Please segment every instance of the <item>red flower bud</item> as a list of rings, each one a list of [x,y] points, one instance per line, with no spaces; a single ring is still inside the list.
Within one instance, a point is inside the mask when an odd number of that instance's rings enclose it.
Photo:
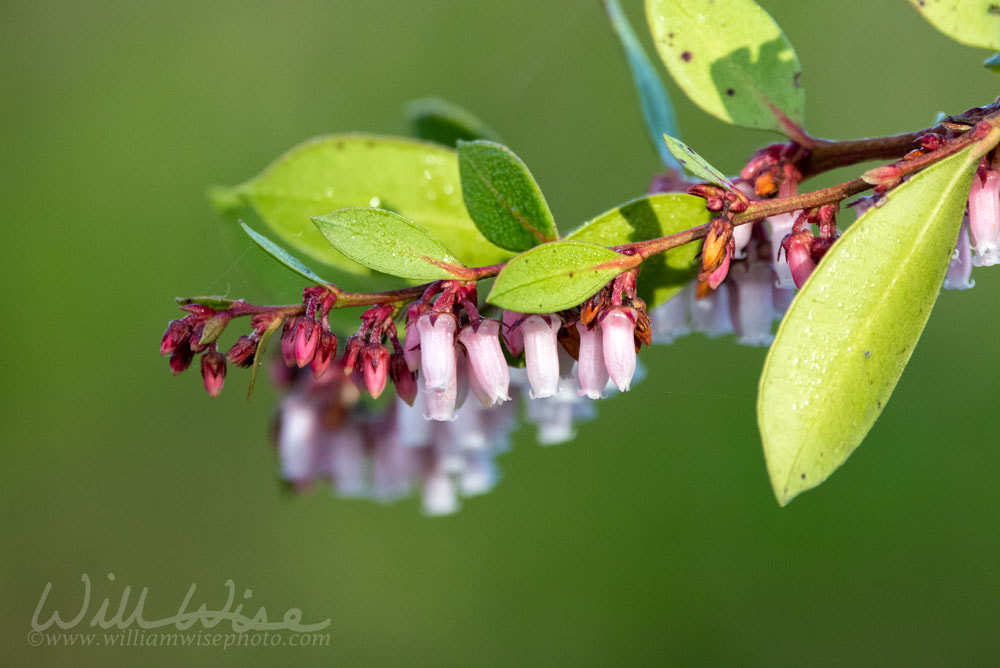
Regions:
[[[405,359],[402,355],[395,354],[391,357],[389,370],[397,395],[408,405],[412,406],[416,398],[417,394],[416,374],[410,371]]]
[[[252,365],[257,346],[257,342],[249,336],[244,335],[239,338],[226,355],[229,362],[239,367],[247,367]]]
[[[295,331],[294,354],[296,363],[299,368],[303,368],[310,364],[315,354],[319,341],[321,333],[321,329],[318,322],[312,318],[302,317],[297,320]]]
[[[181,346],[190,336],[192,327],[191,322],[185,318],[180,320],[174,320],[170,322],[165,332],[161,342],[160,355],[170,355],[177,351]]]
[[[226,363],[225,356],[213,350],[202,355],[201,362],[201,371],[205,388],[209,395],[214,398],[218,396],[222,389],[226,373]]]
[[[295,348],[295,337],[297,317],[291,317],[286,319],[283,326],[281,342],[281,351],[283,359],[287,367],[296,367]]]
[[[365,384],[372,397],[377,399],[383,392],[387,384],[389,369],[389,352],[385,347],[379,344],[370,344],[365,347],[363,355],[363,371]]]
[[[193,359],[194,354],[189,345],[184,344],[178,347],[171,355],[169,362],[173,375],[178,375],[189,367]]]
[[[311,368],[315,378],[319,378],[326,372],[336,355],[338,341],[336,336],[333,332],[325,331],[321,335],[316,351],[311,363]]]

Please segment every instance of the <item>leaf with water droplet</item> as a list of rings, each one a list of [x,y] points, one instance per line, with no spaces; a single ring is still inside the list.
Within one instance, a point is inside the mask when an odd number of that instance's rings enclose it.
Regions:
[[[573,307],[586,300],[619,274],[638,265],[641,259],[637,256],[627,256],[593,243],[569,240],[543,244],[514,257],[497,277],[487,299],[489,303],[505,309],[522,313],[549,313]]]
[[[460,141],[470,141],[481,139],[499,141],[498,134],[469,111],[453,103],[437,98],[423,98],[408,102],[404,107],[404,114],[410,124],[412,134],[418,138],[453,147]]]
[[[401,138],[358,134],[346,134],[320,137],[298,145],[277,159],[259,175],[233,188],[212,187],[208,193],[216,207],[227,212],[238,206],[251,205],[267,225],[277,242],[311,260],[355,274],[370,275],[369,270],[335,250],[314,227],[309,218],[345,207],[369,206],[392,210],[416,222],[434,234],[457,258],[471,266],[495,264],[512,255],[490,243],[479,231],[466,212],[462,197],[456,151],[432,143]]]
[[[312,219],[316,227],[331,245],[347,257],[374,270],[400,277],[419,280],[453,279],[467,277],[466,267],[424,228],[396,213],[372,208],[357,207],[342,209]]]
[[[774,20],[753,0],[728,0],[724,2],[709,0],[647,0],[646,9],[655,44],[660,56],[674,80],[695,103],[708,113],[728,123],[747,127],[785,131],[786,118],[799,126],[803,125],[805,100],[804,89],[801,84],[801,68],[794,49]]]
[[[640,105],[650,138],[658,152],[664,165],[677,171],[681,169],[674,157],[660,141],[660,137],[665,134],[676,136],[680,134],[672,104],[660,77],[645,51],[617,0],[604,0],[605,8],[612,26],[622,46],[632,74],[635,88],[639,96]]]
[[[963,44],[990,49],[1000,49],[1000,5],[994,0],[909,0],[915,9],[929,22],[942,33]]]
[[[960,228],[971,179],[984,148],[975,145],[924,170],[888,194],[887,202],[860,217],[830,249],[789,308],[770,350],[759,385],[758,421],[770,478],[779,503],[783,506],[798,494],[821,483],[855,450],[880,415],[915,347],[940,290]]]
[[[558,231],[551,213],[542,193],[526,165],[508,147],[489,141],[459,142],[459,164],[463,197],[468,212],[484,236],[497,246],[514,251],[526,250],[538,244],[558,239]]]
[[[710,214],[705,208],[704,199],[690,195],[673,193],[645,196],[623,204],[585,223],[566,236],[566,240],[586,241],[608,247],[617,246],[674,234],[709,222]],[[638,285],[639,293],[650,309],[673,297],[697,275],[698,267],[696,260],[699,250],[699,244],[688,243],[648,258],[643,262]]]
[[[238,222],[246,234],[266,252],[279,262],[301,276],[319,285],[324,285],[328,283],[296,258],[280,247],[262,235],[256,232],[242,220]]]
[[[677,138],[664,134],[663,139],[668,149],[686,170],[693,175],[709,183],[733,190],[737,189],[732,181],[691,148]]]

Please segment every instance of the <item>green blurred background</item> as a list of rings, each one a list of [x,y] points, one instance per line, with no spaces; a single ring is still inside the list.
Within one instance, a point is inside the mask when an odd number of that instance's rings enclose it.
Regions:
[[[2,342],[2,651],[6,665],[691,665],[969,665],[995,662],[1000,648],[1000,561],[995,332],[1000,272],[976,271],[976,290],[944,294],[892,402],[857,454],[827,483],[780,510],[769,488],[754,418],[755,387],[765,351],[695,336],[642,353],[650,375],[631,392],[600,404],[601,419],[584,427],[575,442],[556,448],[536,447],[530,427],[517,432],[514,450],[498,459],[505,478],[493,493],[470,501],[452,518],[425,519],[415,499],[390,506],[334,499],[322,489],[294,498],[278,486],[268,433],[275,394],[265,386],[248,405],[242,397],[246,374],[234,371],[220,400],[207,399],[194,372],[173,379],[156,347],[177,295],[216,293],[266,300],[294,300],[303,283],[272,264],[206,205],[205,186],[241,182],[293,144],[316,134],[353,129],[402,134],[401,104],[433,94],[474,109],[530,164],[564,230],[643,191],[658,162],[645,133],[623,59],[597,1],[493,2],[7,2],[0,3],[0,90],[3,319]],[[908,130],[995,98],[997,78],[979,65],[987,53],[955,44],[926,24],[903,0],[763,1],[798,49],[808,93],[808,130],[838,139]],[[81,602],[81,573],[94,580],[94,602],[148,586],[147,617],[170,616],[192,583],[199,585],[195,601],[221,607],[229,577],[275,616],[299,606],[308,622],[331,618],[329,648],[217,649],[34,648],[25,639],[44,584],[54,583],[49,606],[73,614]],[[730,128],[702,114],[671,85],[684,140],[729,172],[772,135]],[[623,1],[648,44],[640,2]]]

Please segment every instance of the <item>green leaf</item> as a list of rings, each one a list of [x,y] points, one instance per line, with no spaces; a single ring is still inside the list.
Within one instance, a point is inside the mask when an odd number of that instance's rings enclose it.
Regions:
[[[267,346],[271,337],[283,324],[283,320],[275,319],[262,334],[255,351],[253,363],[251,369],[247,395],[247,401],[251,398],[255,385],[258,371],[262,364],[265,356]]]
[[[784,131],[783,115],[799,126],[803,125],[805,102],[804,90],[800,83],[801,68],[793,48],[776,23],[761,7],[751,0],[728,0],[724,2],[709,0],[646,0],[647,15],[657,49],[670,74],[689,97],[706,112],[728,123],[753,128]]]
[[[416,137],[451,147],[455,146],[458,141],[470,141],[480,139],[499,141],[498,134],[477,117],[462,107],[438,98],[424,98],[408,102],[404,107],[404,114],[410,124],[412,134]]]
[[[196,304],[209,307],[215,310],[225,310],[231,307],[238,300],[234,300],[223,297],[213,296],[200,296],[196,297],[182,297],[175,298],[175,302],[181,306]]]
[[[262,235],[256,232],[241,220],[239,223],[246,234],[266,252],[279,262],[306,279],[320,285],[325,285],[329,283],[321,278],[297,259]]]
[[[983,64],[986,68],[995,73],[1000,73],[1000,53],[996,53],[986,59]]]
[[[612,26],[622,46],[632,73],[635,87],[639,95],[641,109],[650,137],[664,164],[673,169],[680,171],[680,166],[671,154],[660,141],[660,137],[665,134],[675,136],[680,134],[672,104],[661,79],[642,46],[617,0],[604,0],[605,8]]]
[[[581,303],[618,275],[640,263],[639,256],[626,256],[599,245],[580,241],[561,241],[543,244],[516,256],[507,265],[497,277],[486,301],[502,308],[523,313],[549,313],[573,307]]]
[[[558,232],[550,210],[537,184],[524,163],[507,147],[490,141],[459,142],[459,164],[463,197],[468,212],[484,236],[497,246],[514,251],[526,250],[538,244],[558,239]]]
[[[407,139],[357,134],[322,137],[300,144],[279,158],[256,177],[234,188],[214,188],[209,191],[215,205],[228,211],[237,203],[252,205],[274,234],[275,241],[302,255],[355,274],[368,275],[370,271],[333,249],[311,223],[310,218],[341,208],[359,206],[374,206],[394,211],[420,224],[440,240],[457,258],[473,267],[503,262],[511,254],[487,242],[466,213],[462,199],[456,151],[434,144]]]
[[[798,494],[821,483],[852,454],[881,413],[913,351],[937,297],[954,248],[978,156],[967,149],[923,171],[888,194],[888,201],[859,218],[829,251],[792,304],[771,347],[759,385],[758,420],[769,473],[778,502],[783,506]]]
[[[330,244],[347,257],[374,270],[404,278],[423,280],[454,279],[467,276],[464,265],[424,228],[396,213],[379,209],[358,207],[342,209],[313,218],[315,225]]]
[[[1000,5],[994,0],[910,0],[911,4],[923,15],[925,19],[941,32],[962,44],[990,49],[1000,49]]]
[[[663,138],[668,149],[683,167],[691,174],[707,182],[732,190],[737,189],[732,181],[692,149],[681,141],[664,133]]]
[[[657,194],[632,200],[589,221],[567,235],[566,240],[586,241],[608,247],[621,245],[674,234],[709,222],[710,214],[705,208],[703,199],[685,194]],[[698,244],[686,244],[647,259],[643,262],[638,281],[639,293],[650,309],[667,301],[677,293],[697,275],[698,267],[696,260],[699,250]]]

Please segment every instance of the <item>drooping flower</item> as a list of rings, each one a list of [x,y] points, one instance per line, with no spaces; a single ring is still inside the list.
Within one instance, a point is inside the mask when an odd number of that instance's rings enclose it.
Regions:
[[[980,169],[973,179],[968,200],[969,223],[972,245],[975,250],[975,257],[973,261],[975,266],[992,266],[1000,263],[1000,172],[992,169]]]
[[[607,373],[620,391],[628,391],[636,367],[635,330],[634,315],[628,310],[620,308],[612,308],[604,313],[601,319],[602,340],[603,354]]]
[[[962,290],[974,287],[975,283],[971,278],[971,273],[973,265],[969,234],[969,221],[967,217],[963,220],[957,240],[956,245],[943,285],[944,289],[953,290]]]
[[[576,325],[580,339],[577,369],[580,388],[577,394],[594,399],[602,398],[604,389],[608,383],[609,375],[605,364],[602,338],[603,334],[599,326],[595,322],[593,327],[589,327],[578,321]]]
[[[482,390],[482,396],[475,392],[485,408],[509,400],[509,370],[499,342],[500,321],[484,319],[475,326],[470,324],[463,327],[459,333],[458,340],[464,345],[467,352],[470,371],[470,383],[475,391]]]
[[[504,310],[502,315],[503,333],[508,349],[513,356],[519,356],[524,349],[524,342],[523,335],[518,324],[519,320],[524,317],[523,314],[517,313],[512,311]]]
[[[774,319],[773,293],[774,287],[774,275],[770,264],[753,258],[754,253],[750,253],[751,258],[738,264],[733,269],[733,299],[731,303],[734,307],[733,322],[739,344],[753,346],[768,346],[772,341],[771,327]]]
[[[455,338],[457,323],[455,316],[449,313],[431,313],[420,315],[416,325],[420,341],[420,363],[425,389],[430,392],[447,390],[456,386],[456,365]]]
[[[776,277],[776,286],[784,288],[790,288],[794,286],[794,282],[789,265],[784,253],[778,251],[785,237],[789,235],[798,216],[799,212],[791,212],[776,215],[766,219],[769,226],[772,251],[772,263]]]
[[[812,256],[813,234],[808,230],[804,229],[788,236],[783,244],[783,249],[787,258],[787,263],[796,287],[801,289],[817,265]]]
[[[558,388],[560,374],[557,335],[561,323],[558,317],[553,315],[529,315],[520,326],[524,340],[525,365],[531,389],[530,394],[531,398],[541,398],[553,396]]]

